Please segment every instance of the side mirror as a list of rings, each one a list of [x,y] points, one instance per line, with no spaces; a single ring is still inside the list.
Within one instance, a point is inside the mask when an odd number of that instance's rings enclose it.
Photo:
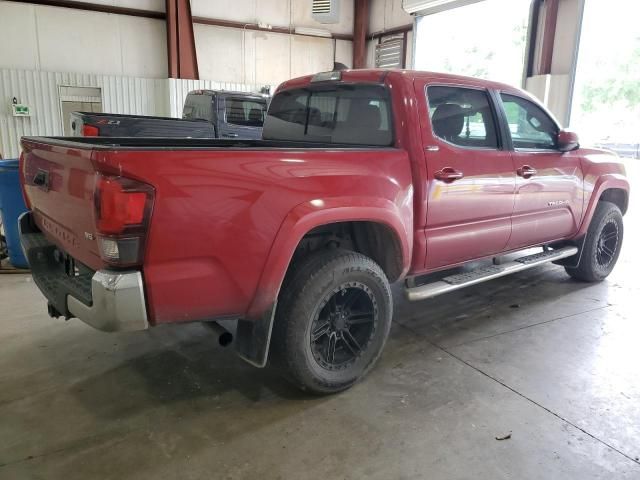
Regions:
[[[561,130],[558,134],[557,141],[557,145],[558,149],[562,152],[567,152],[575,150],[579,148],[579,140],[578,136],[575,132],[568,130]]]

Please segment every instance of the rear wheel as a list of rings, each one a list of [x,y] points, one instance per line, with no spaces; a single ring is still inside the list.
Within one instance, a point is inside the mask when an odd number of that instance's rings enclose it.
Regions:
[[[621,210],[612,202],[600,201],[597,206],[586,236],[580,261],[576,268],[565,267],[567,273],[574,278],[589,282],[596,282],[605,279],[612,271],[619,256],[623,238],[623,220]]]
[[[285,375],[301,389],[321,394],[334,393],[350,387],[371,369],[381,352],[389,332],[392,314],[392,300],[389,282],[380,267],[372,259],[357,253],[339,250],[326,250],[308,257],[299,264],[285,282],[276,314],[276,321],[272,338],[272,357],[284,371]]]

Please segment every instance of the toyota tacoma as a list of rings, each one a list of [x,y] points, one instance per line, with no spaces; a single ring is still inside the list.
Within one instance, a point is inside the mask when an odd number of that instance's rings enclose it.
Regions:
[[[322,73],[286,81],[278,87],[267,113],[262,140],[24,137],[21,167],[24,194],[29,210],[20,218],[21,239],[35,282],[48,300],[50,316],[75,317],[104,331],[139,330],[166,323],[237,321],[234,346],[240,356],[260,368],[271,362],[299,387],[318,394],[347,389],[370,370],[381,353],[390,329],[393,309],[390,283],[403,281],[408,299],[414,302],[549,262],[563,266],[571,277],[590,282],[603,280],[612,270],[620,252],[629,187],[622,162],[612,153],[580,147],[575,133],[563,129],[542,105],[523,91],[504,84],[451,75],[411,71],[356,70]],[[469,262],[485,259],[485,266],[475,267]]]

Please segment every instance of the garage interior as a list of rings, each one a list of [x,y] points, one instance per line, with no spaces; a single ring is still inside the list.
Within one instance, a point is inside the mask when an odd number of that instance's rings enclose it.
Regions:
[[[420,302],[408,303],[401,283],[393,286],[394,313],[391,333],[379,362],[361,382],[340,394],[320,397],[301,393],[271,369],[255,369],[219,343],[213,331],[199,323],[161,325],[142,332],[100,333],[79,320],[49,319],[46,301],[28,272],[13,269],[6,258],[0,271],[0,479],[105,479],[109,478],[348,479],[640,479],[640,325],[637,312],[639,258],[633,252],[640,239],[639,202],[632,191],[625,221],[624,245],[615,270],[603,283],[576,282],[556,265],[545,265]],[[123,114],[180,117],[188,91],[203,89],[272,93],[283,80],[340,68],[380,68],[442,71],[505,82],[527,90],[545,104],[562,125],[576,129],[583,144],[614,150],[623,160],[632,190],[640,179],[640,8],[631,0],[334,0],[329,11],[318,17],[321,1],[303,0],[74,0],[0,1],[0,126],[0,153],[5,160],[20,156],[20,136],[69,136],[69,115],[76,110]],[[27,106],[28,115],[16,115],[12,104]]]

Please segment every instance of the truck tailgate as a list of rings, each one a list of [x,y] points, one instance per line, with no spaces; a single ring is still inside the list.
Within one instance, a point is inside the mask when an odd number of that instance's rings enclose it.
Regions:
[[[96,229],[94,215],[94,190],[96,179],[96,173],[92,161],[93,150],[89,148],[73,148],[48,144],[43,144],[30,140],[23,140],[23,154],[22,171],[25,196],[33,213],[34,222],[50,241],[77,260],[93,269],[97,269],[105,264],[100,258],[96,240]]]

